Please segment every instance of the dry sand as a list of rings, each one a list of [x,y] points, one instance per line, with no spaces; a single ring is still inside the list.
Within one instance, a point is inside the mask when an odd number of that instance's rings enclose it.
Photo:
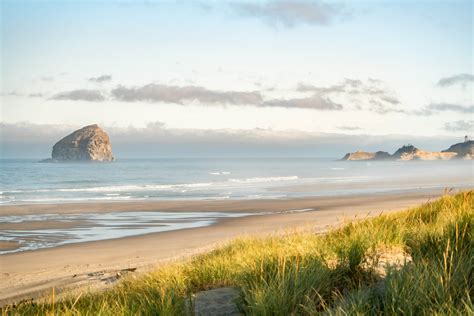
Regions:
[[[0,208],[0,215],[93,213],[102,212],[135,211],[205,212],[209,211],[232,212],[275,212],[275,214],[237,218],[226,218],[211,226],[150,234],[110,240],[71,244],[53,248],[2,255],[0,257],[0,305],[8,304],[26,298],[37,298],[52,291],[53,286],[57,292],[91,286],[95,287],[113,282],[119,270],[137,268],[137,272],[149,270],[160,263],[187,258],[194,254],[201,253],[223,244],[236,237],[247,235],[265,235],[279,233],[289,229],[311,229],[322,232],[347,220],[377,215],[381,213],[404,209],[435,199],[443,193],[440,189],[435,191],[415,191],[400,193],[383,193],[367,195],[276,200],[210,201],[124,202],[4,206]],[[300,209],[314,209],[306,212],[277,213]],[[8,229],[8,223],[2,223],[2,229]],[[0,247],[15,247],[3,243]]]

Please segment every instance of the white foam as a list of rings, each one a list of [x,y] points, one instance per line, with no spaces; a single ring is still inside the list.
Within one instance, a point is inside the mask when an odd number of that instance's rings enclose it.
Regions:
[[[209,172],[210,175],[228,175],[232,173],[227,171],[223,171],[221,172]]]
[[[129,200],[133,198],[129,196],[111,196],[109,197],[95,197],[75,198],[71,198],[67,197],[61,198],[51,198],[23,199],[22,202],[32,202],[36,203],[49,202],[59,202],[80,201],[91,201],[112,200]],[[134,198],[132,199],[135,200],[141,200],[144,198]]]
[[[227,180],[230,182],[237,183],[257,183],[276,182],[293,181],[298,179],[300,177],[296,176],[280,176],[278,177],[258,177],[242,179],[231,179]]]
[[[132,185],[101,186],[95,187],[69,188],[48,189],[28,190],[13,190],[8,192],[15,193],[34,193],[57,192],[100,192],[104,193],[111,192],[109,193],[126,192],[149,191],[171,191],[184,192],[188,189],[212,188],[225,187],[234,184],[242,184],[263,183],[278,182],[293,181],[298,179],[298,176],[278,176],[274,177],[258,177],[238,179],[228,179],[227,181],[219,182],[186,183],[180,184],[154,184]],[[222,172],[218,174],[224,174],[224,172]],[[225,174],[230,174],[230,173],[225,172]]]

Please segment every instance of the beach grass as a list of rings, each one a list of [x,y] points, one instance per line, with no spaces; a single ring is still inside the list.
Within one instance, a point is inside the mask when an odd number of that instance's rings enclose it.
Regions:
[[[339,228],[320,235],[310,231],[279,234],[264,238],[240,238],[220,248],[185,261],[160,266],[156,271],[141,275],[128,277],[112,288],[98,292],[82,293],[78,296],[40,303],[29,303],[4,308],[1,314],[24,315],[187,315],[186,309],[190,306],[192,294],[203,290],[228,286],[239,288],[241,295],[240,308],[244,314],[253,315],[429,315],[474,315],[474,190],[453,195],[446,195],[437,200],[408,210],[350,222]]]

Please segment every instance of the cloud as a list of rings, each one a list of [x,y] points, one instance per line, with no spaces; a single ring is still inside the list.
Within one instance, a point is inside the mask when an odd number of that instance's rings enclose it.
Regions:
[[[93,82],[100,83],[110,81],[112,80],[112,76],[110,75],[103,75],[96,77],[92,77],[88,79],[88,81]]]
[[[279,0],[281,1],[270,1],[258,4],[249,2],[232,4],[232,7],[241,15],[260,19],[272,25],[288,27],[293,27],[299,24],[316,25],[326,25],[331,23],[337,17],[346,15],[346,13],[341,5],[328,4],[318,1],[303,1],[299,0],[291,1]]]
[[[258,104],[263,101],[260,92],[256,91],[245,92],[239,91],[214,91],[198,86],[173,86],[158,84],[150,84],[140,87],[129,87],[119,86],[111,91],[112,96],[118,100],[128,102],[135,102],[139,101],[173,103],[182,105],[195,100],[207,104],[229,104],[233,105],[246,104]]]
[[[276,97],[272,99],[265,95],[269,89],[263,89],[250,91],[218,90],[209,89],[201,86],[191,85],[182,86],[153,83],[140,86],[129,86],[119,85],[109,91],[105,91],[90,89],[80,89],[62,92],[53,95],[50,99],[55,100],[94,101],[116,100],[123,102],[138,102],[161,103],[185,105],[191,104],[196,101],[202,105],[215,106],[235,105],[261,107],[275,107],[320,110],[331,110],[336,111],[344,109],[373,111],[380,114],[393,113],[407,113],[404,109],[400,108],[401,101],[386,87],[382,81],[375,79],[362,80],[345,78],[341,83],[323,87],[303,83],[299,83],[295,91],[306,95],[289,98]]]
[[[341,105],[334,102],[327,98],[316,96],[302,98],[286,99],[275,99],[264,101],[262,95],[259,91],[219,91],[211,90],[198,86],[173,86],[158,84],[150,84],[140,87],[129,87],[119,86],[112,90],[111,94],[115,99],[126,102],[135,102],[139,101],[173,103],[182,105],[196,100],[203,104],[212,105],[247,105],[259,107],[273,107],[296,108],[323,110],[338,110],[343,109]]]
[[[312,92],[323,98],[332,97],[332,98],[343,97],[349,99],[348,103],[355,105],[355,108],[361,110],[367,110],[382,114],[393,112],[405,113],[405,110],[399,108],[400,101],[384,84],[381,80],[369,78],[366,82],[356,79],[350,79],[346,78],[344,81],[338,84],[322,87],[314,86],[309,84],[301,83],[297,86],[297,91],[302,92]]]
[[[2,93],[1,92],[1,96],[13,96],[15,97],[20,96],[24,96],[24,94],[16,91],[8,91],[10,92]]]
[[[83,89],[80,89],[76,90],[69,91],[63,92],[61,92],[52,96],[50,99],[53,100],[61,100],[82,101],[87,101],[91,102],[96,101],[103,101],[106,99],[105,98],[101,91],[97,90]]]
[[[437,86],[442,87],[449,87],[458,84],[460,84],[464,86],[469,83],[474,82],[474,75],[465,73],[461,74],[459,74],[448,77],[443,78],[438,81]]]
[[[56,79],[52,76],[44,76],[39,79],[42,81],[47,82],[51,82],[55,80]]]
[[[45,95],[42,93],[32,93],[28,94],[28,97],[34,98],[38,97],[42,97]]]
[[[474,120],[467,120],[469,121],[463,120],[458,120],[460,121],[449,122],[445,123],[444,128],[445,130],[450,131],[457,132],[461,131],[466,132],[470,132],[474,131]]]
[[[268,107],[274,107],[297,108],[318,110],[342,110],[343,106],[339,104],[332,101],[331,99],[322,97],[318,95],[314,95],[309,97],[304,98],[282,99],[275,99],[263,102],[261,106]]]
[[[460,113],[470,114],[474,113],[474,105],[466,105],[468,106],[458,104],[448,103],[432,103],[427,106],[421,111],[415,112],[415,114],[422,115],[430,115],[434,113],[435,112],[441,112],[448,111]]]
[[[340,130],[352,131],[361,130],[362,130],[362,128],[357,126],[338,126],[337,128]]]

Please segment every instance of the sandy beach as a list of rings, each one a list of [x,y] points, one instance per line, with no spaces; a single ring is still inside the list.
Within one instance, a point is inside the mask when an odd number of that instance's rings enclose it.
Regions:
[[[51,292],[54,286],[56,293],[86,287],[102,287],[112,284],[124,273],[147,271],[164,262],[184,259],[226,243],[234,238],[249,235],[262,235],[277,234],[296,229],[310,229],[316,232],[323,232],[348,220],[358,219],[403,209],[421,204],[439,197],[443,192],[439,190],[424,191],[397,193],[384,193],[354,196],[306,198],[278,200],[208,201],[174,201],[129,203],[121,202],[42,205],[23,205],[5,206],[0,209],[0,215],[57,214],[123,212],[138,211],[147,212],[156,211],[179,212],[191,211],[210,212],[239,212],[254,213],[259,215],[234,218],[223,218],[211,226],[171,231],[116,239],[70,244],[57,247],[0,255],[0,274],[2,278],[0,285],[0,301],[2,305],[25,299],[37,298]],[[19,229],[17,224],[2,223],[2,229]],[[12,249],[16,246],[11,243],[1,243],[0,248],[5,249]],[[52,222],[35,223],[46,228],[59,224]]]

